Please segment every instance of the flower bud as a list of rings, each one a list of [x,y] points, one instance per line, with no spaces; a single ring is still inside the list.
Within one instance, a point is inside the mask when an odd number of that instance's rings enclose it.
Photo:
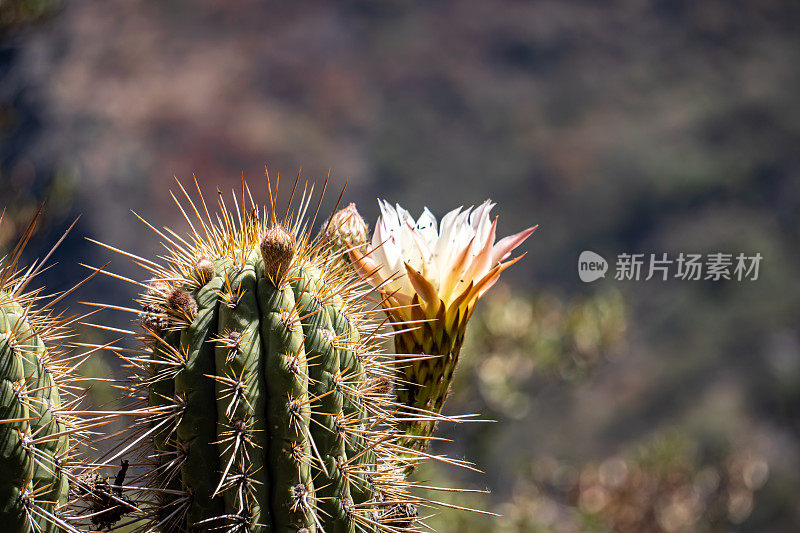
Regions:
[[[350,203],[349,205],[333,214],[329,220],[322,225],[323,230],[323,238],[329,239],[334,249],[344,253],[348,250],[354,248],[365,252],[368,241],[368,228],[367,224],[358,212],[354,203]]]

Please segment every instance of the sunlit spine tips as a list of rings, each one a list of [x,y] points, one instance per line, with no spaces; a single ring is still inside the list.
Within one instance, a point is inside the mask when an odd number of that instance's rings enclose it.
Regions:
[[[0,525],[3,533],[54,533],[64,530],[66,515],[74,511],[76,480],[85,474],[84,469],[74,458],[76,448],[86,436],[86,413],[80,410],[80,399],[74,394],[76,377],[73,359],[64,347],[64,339],[72,335],[68,328],[70,321],[61,314],[49,311],[52,305],[63,298],[64,293],[55,296],[43,297],[41,288],[25,293],[25,287],[41,271],[49,269],[40,264],[29,269],[21,267],[19,259],[36,221],[36,216],[28,228],[28,233],[11,253],[0,258]]]

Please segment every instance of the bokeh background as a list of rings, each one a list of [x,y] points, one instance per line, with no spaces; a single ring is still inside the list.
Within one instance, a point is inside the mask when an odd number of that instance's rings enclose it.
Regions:
[[[131,213],[132,209],[157,225],[182,226],[168,193],[175,176],[190,184],[194,174],[206,194],[238,187],[243,173],[256,193],[265,194],[264,168],[288,181],[300,170],[319,186],[329,170],[332,176],[323,209],[330,209],[347,178],[346,201],[354,201],[369,221],[377,219],[377,196],[420,211],[425,204],[437,214],[490,197],[499,203],[500,232],[506,235],[538,222],[540,230],[522,247],[528,254],[481,303],[472,325],[448,411],[482,413],[495,424],[442,426],[441,435],[454,440],[435,449],[474,461],[485,474],[435,467],[418,474],[432,483],[490,490],[490,494],[445,495],[447,501],[500,513],[500,519],[452,510],[428,520],[441,532],[540,531],[795,531],[800,518],[800,127],[800,4],[792,0],[404,1],[345,0],[341,2],[0,0],[0,203],[8,209],[0,231],[0,248],[7,250],[40,202],[47,199],[44,218],[27,256],[42,255],[78,214],[82,216],[44,279],[52,290],[65,289],[88,272],[77,263],[104,265],[124,275],[143,277],[133,264],[83,239],[85,235],[149,257],[158,252],[158,239]],[[758,281],[579,281],[575,263],[584,248],[613,259],[618,253],[759,252],[764,257]],[[126,305],[136,289],[111,279],[95,279],[71,299]],[[98,357],[82,368],[88,376],[114,376],[119,370],[115,359]],[[132,317],[107,313],[102,320],[127,328]],[[102,403],[113,395],[98,381],[92,396]],[[85,338],[104,341],[98,331],[82,328]]]

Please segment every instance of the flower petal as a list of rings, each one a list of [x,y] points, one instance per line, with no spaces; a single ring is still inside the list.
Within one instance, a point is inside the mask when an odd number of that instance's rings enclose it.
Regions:
[[[437,226],[437,222],[435,217],[426,206],[423,211],[423,212],[417,220],[416,225],[416,231],[425,241],[429,249],[432,249],[436,242],[439,236]]]
[[[398,216],[399,225],[402,226],[408,224],[413,227],[415,226],[416,222],[413,216],[408,211],[398,204],[395,204],[395,208]]]
[[[394,291],[393,301],[400,299],[410,302],[413,295],[419,295],[427,312],[432,312],[438,307],[445,306],[449,322],[451,310],[465,319],[474,308],[474,304],[497,280],[501,272],[519,259],[503,263],[513,251],[535,231],[534,227],[496,242],[497,217],[491,218],[491,211],[496,204],[488,200],[474,208],[457,208],[447,213],[438,225],[434,214],[426,207],[416,221],[406,209],[399,205],[390,205],[386,200],[378,200],[381,214],[372,237],[370,251],[372,263],[362,261],[360,272],[373,265],[382,267],[379,275],[370,274],[372,286],[383,283],[379,289],[384,294]]]
[[[512,251],[525,241],[538,227],[538,224],[521,232],[504,238],[497,242],[494,246],[492,254],[492,263],[495,264],[506,259],[510,255]]]
[[[474,231],[468,222],[470,211],[468,210],[457,215],[454,221],[448,240],[442,243],[442,238],[440,235],[440,244],[442,244],[442,252],[438,258],[440,277],[444,277],[445,273],[449,270],[455,258],[470,242],[474,236]]]
[[[471,279],[480,279],[491,269],[492,265],[493,249],[496,233],[497,218],[496,216],[482,240],[479,240],[480,236],[476,234],[476,247],[479,248],[477,253],[473,259],[470,269],[465,275]]]
[[[379,264],[385,266],[387,270],[390,270],[389,263],[386,253],[383,247],[383,245],[389,234],[386,228],[385,220],[381,217],[377,221],[369,249],[371,257]]]
[[[422,252],[417,244],[414,234],[415,230],[407,221],[395,233],[395,237],[401,256],[401,261],[410,263],[415,269],[422,270],[423,258]],[[398,269],[402,269],[402,265],[398,265]]]
[[[381,213],[380,214],[380,218],[388,225],[390,224],[396,227],[397,223],[397,218],[396,213],[394,209],[386,200],[378,199],[379,208]]]
[[[439,247],[445,247],[452,237],[452,233],[454,230],[456,220],[462,209],[461,206],[449,212],[442,218],[439,229],[439,240],[437,243],[437,252],[439,252]]]
[[[447,330],[451,329],[456,316],[461,312],[462,313],[461,309],[466,310],[470,304],[469,298],[473,288],[474,284],[471,280],[465,289],[449,306],[446,312],[446,319],[445,323]]]
[[[449,302],[457,287],[472,281],[466,277],[466,273],[470,266],[472,257],[471,251],[474,240],[468,246],[464,247],[451,265],[443,265],[449,268],[445,270],[447,273],[442,275],[439,288],[440,295],[445,302]]]
[[[439,237],[432,251],[434,260],[437,266],[441,277],[443,277],[448,268],[448,259],[450,255],[450,245],[455,229],[455,223],[462,208],[460,207],[447,213],[442,219],[440,226]]]
[[[423,237],[415,228],[410,231],[413,243],[417,248],[421,261],[419,266],[423,276],[427,278],[432,275],[434,276],[431,279],[434,286],[438,288],[439,282],[438,270],[432,267],[431,261],[432,253],[430,248]]]
[[[472,290],[475,300],[480,299],[496,282],[499,278],[500,274],[505,270],[523,258],[526,254],[524,253],[519,256],[503,263],[499,263],[494,267],[479,281],[475,285]]]
[[[404,256],[404,252],[399,243],[400,239],[398,233],[399,229],[386,232],[385,227],[381,235],[384,239],[380,245],[380,249],[385,259],[384,263],[388,271],[386,274],[388,276],[402,271],[402,264]]]
[[[383,267],[371,257],[363,254],[359,249],[349,249],[348,253],[350,261],[356,271],[361,277],[365,279],[374,287],[378,287],[385,283],[390,276],[384,277]]]
[[[427,308],[431,309],[440,301],[435,287],[418,272],[407,263],[405,263],[406,272],[410,281],[416,292],[425,303]]]
[[[488,232],[491,221],[490,213],[492,208],[496,205],[489,200],[487,200],[475,209],[470,218],[470,225],[474,228],[475,233],[479,235],[479,240],[483,240]]]

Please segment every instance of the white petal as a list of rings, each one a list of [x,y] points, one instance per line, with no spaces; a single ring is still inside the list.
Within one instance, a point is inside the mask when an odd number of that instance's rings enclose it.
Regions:
[[[398,217],[399,225],[402,226],[407,223],[413,227],[416,222],[409,212],[403,208],[399,204],[395,204]]]
[[[440,236],[439,242],[441,251],[438,257],[438,269],[440,279],[444,279],[448,275],[453,263],[465,247],[468,246],[474,235],[474,231],[468,222],[470,213],[469,208],[468,210],[458,213],[452,223],[447,240],[444,240],[444,235]]]
[[[477,207],[464,210],[460,207],[447,213],[438,225],[435,217],[427,207],[416,221],[407,210],[398,204],[393,205],[379,199],[380,215],[371,240],[371,257],[382,266],[381,276],[394,278],[384,289],[395,290],[407,300],[416,292],[407,275],[405,265],[420,272],[447,303],[474,282],[484,279],[491,267],[508,256],[535,228],[501,240],[495,245],[495,226],[491,218],[491,212],[495,204],[488,199]],[[488,287],[479,287],[482,295]]]
[[[384,243],[390,234],[386,228],[385,220],[381,217],[377,221],[370,248],[370,256],[381,268],[381,275],[387,277],[391,274],[390,267]]]
[[[386,223],[383,217],[379,217],[376,223],[372,238],[370,245],[370,249],[374,249],[378,248],[385,238],[385,233],[387,233],[386,227]]]
[[[477,241],[481,241],[481,244],[485,243],[487,237],[491,227],[491,211],[495,204],[487,200],[475,210],[471,217],[471,225],[475,230],[477,237]]]
[[[424,259],[421,251],[413,235],[414,229],[408,224],[404,224],[399,230],[396,235],[403,259],[416,270],[422,270],[423,262]]]
[[[437,288],[439,287],[439,270],[433,258],[432,250],[423,237],[420,232],[415,229],[410,232],[421,258],[421,268],[417,269],[429,282]]]
[[[386,262],[385,262],[387,269],[385,276],[391,276],[402,270],[403,255],[402,250],[397,241],[397,236],[393,232],[384,243],[382,248],[386,258]]]
[[[457,219],[451,245],[454,250],[460,250],[469,244],[476,232],[469,222],[471,211],[471,209],[460,214]]]
[[[437,261],[442,262],[441,258],[442,258],[448,249],[451,240],[455,225],[455,222],[462,208],[460,207],[447,213],[441,220],[439,236],[435,247],[433,251]]]
[[[381,217],[383,220],[387,230],[392,230],[400,227],[398,214],[395,210],[389,203],[384,200],[379,200],[379,205],[381,212]]]
[[[435,217],[426,206],[423,212],[417,220],[416,227],[417,232],[424,240],[430,249],[433,249],[438,238],[437,222]]]
[[[471,213],[470,220],[470,225],[472,225],[474,229],[477,229],[482,219],[489,216],[488,215],[495,204],[490,201],[491,200],[486,200]]]

